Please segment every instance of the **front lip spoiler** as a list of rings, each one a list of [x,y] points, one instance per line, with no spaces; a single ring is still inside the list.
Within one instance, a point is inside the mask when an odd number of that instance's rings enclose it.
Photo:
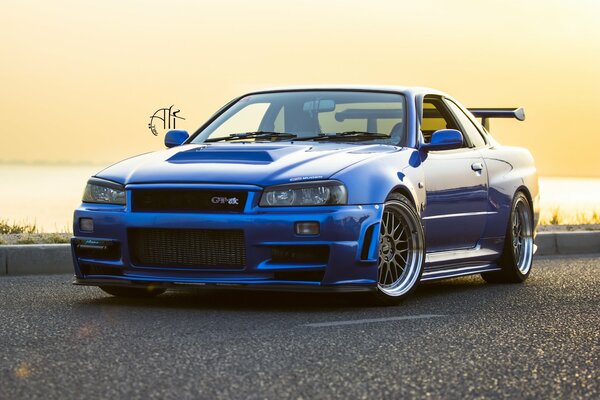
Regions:
[[[113,286],[139,288],[145,288],[149,286],[172,290],[183,290],[192,288],[215,289],[262,291],[297,292],[330,293],[336,293],[373,292],[377,288],[372,286],[350,285],[333,285],[323,286],[319,284],[307,284],[269,283],[233,283],[217,282],[211,283],[177,282],[168,282],[154,281],[148,282],[118,279],[103,278],[83,279],[75,278],[72,283],[75,285],[86,286]]]

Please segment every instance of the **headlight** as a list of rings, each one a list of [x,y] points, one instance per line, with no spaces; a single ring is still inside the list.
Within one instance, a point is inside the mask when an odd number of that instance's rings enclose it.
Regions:
[[[123,186],[117,183],[96,178],[92,178],[88,180],[84,193],[82,201],[88,203],[98,203],[111,204],[126,205],[126,199],[125,190]]]
[[[314,181],[310,182],[274,186],[266,188],[261,197],[260,206],[270,207],[293,206],[310,206],[333,205],[347,204],[347,192],[345,187],[341,182],[335,181]]]

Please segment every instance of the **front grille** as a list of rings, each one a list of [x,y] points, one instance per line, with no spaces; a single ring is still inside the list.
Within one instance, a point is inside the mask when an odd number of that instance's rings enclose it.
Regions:
[[[186,267],[224,269],[239,269],[245,266],[246,260],[244,234],[242,230],[153,229],[142,228],[129,229],[129,245],[131,259],[134,265],[153,267]]]
[[[132,191],[132,212],[201,212],[205,211],[214,212],[243,212],[247,197],[247,192],[226,190],[182,189],[136,189]]]

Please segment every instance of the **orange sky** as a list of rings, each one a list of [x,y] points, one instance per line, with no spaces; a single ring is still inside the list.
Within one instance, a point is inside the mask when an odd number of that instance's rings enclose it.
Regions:
[[[478,1],[472,0],[368,1],[342,0],[289,2],[283,1],[140,1],[22,0],[3,5],[0,17],[0,162],[21,161],[109,163],[137,153],[162,148],[162,138],[153,137],[147,127],[149,115],[160,107],[175,104],[187,120],[177,126],[193,130],[225,102],[246,90],[291,84],[356,83],[430,86],[447,92],[467,106],[525,106],[527,121],[492,121],[492,132],[500,143],[526,146],[532,150],[542,175],[600,176],[600,138],[595,123],[600,104],[600,2],[591,0],[565,1]]]

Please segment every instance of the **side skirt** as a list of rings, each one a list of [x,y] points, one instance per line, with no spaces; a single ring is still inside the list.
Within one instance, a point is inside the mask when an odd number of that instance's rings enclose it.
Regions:
[[[496,262],[500,258],[502,246],[502,238],[492,238],[490,239],[482,239],[475,248],[469,249],[462,249],[440,252],[428,253],[426,256],[426,263],[421,281],[425,281],[449,278],[500,270]]]
[[[485,264],[481,265],[460,267],[449,269],[438,270],[432,271],[424,271],[421,278],[421,281],[426,281],[450,278],[455,277],[477,274],[484,272],[497,271],[501,269],[495,264]]]

